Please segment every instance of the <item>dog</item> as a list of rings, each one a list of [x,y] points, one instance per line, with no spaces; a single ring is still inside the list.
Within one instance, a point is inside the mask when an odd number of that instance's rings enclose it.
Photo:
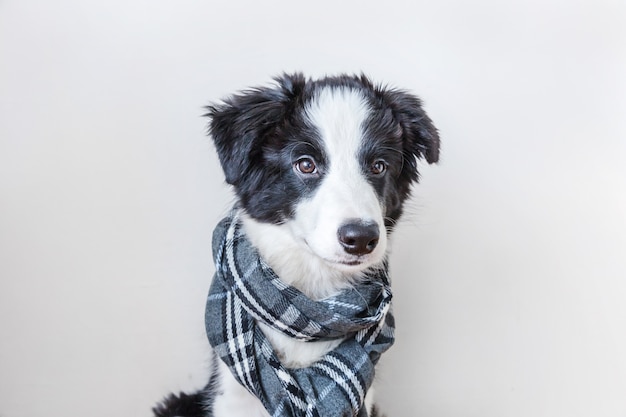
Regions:
[[[355,286],[368,272],[378,269],[386,262],[390,236],[403,212],[403,206],[419,177],[418,159],[431,164],[438,161],[440,145],[438,131],[424,110],[420,98],[406,91],[375,84],[365,75],[337,75],[314,80],[297,73],[277,76],[273,85],[245,90],[208,108],[209,128],[226,180],[234,189],[241,226],[250,242],[262,259],[285,284],[295,288],[312,300],[321,300]],[[235,377],[224,361],[214,354],[209,381],[205,388],[193,394],[172,394],[152,410],[156,417],[246,417],[271,415],[260,400],[249,392]],[[287,336],[265,323],[257,323],[285,369],[306,369],[342,343],[342,339],[304,341]],[[365,397],[361,415],[375,416],[377,413],[371,388]]]

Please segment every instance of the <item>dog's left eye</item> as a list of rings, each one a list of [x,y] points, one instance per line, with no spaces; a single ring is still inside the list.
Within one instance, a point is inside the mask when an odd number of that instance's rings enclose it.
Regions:
[[[317,167],[314,160],[310,157],[303,157],[299,159],[299,160],[295,162],[294,167],[300,173],[308,175],[317,173]]]
[[[384,174],[387,169],[387,164],[385,161],[381,160],[377,160],[371,165],[370,170],[372,174],[376,175],[380,175]]]

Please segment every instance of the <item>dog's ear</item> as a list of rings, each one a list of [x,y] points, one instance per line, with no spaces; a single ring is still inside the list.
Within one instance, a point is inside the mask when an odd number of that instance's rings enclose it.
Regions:
[[[399,122],[401,126],[404,141],[405,151],[417,158],[424,158],[429,164],[436,163],[439,159],[440,141],[438,131],[435,127],[432,121],[423,109],[421,100],[417,97],[411,94],[401,90],[386,90],[385,95],[387,103],[391,107],[395,117]]]
[[[225,174],[226,182],[236,186],[241,178],[245,177],[254,162],[260,161],[262,149],[264,142],[284,120],[295,102],[304,89],[305,79],[302,74],[289,75],[285,74],[275,79],[276,85],[268,87],[263,87],[246,90],[225,100],[220,104],[207,107],[208,112],[204,115],[210,118],[209,127],[209,133],[213,138],[222,168]]]

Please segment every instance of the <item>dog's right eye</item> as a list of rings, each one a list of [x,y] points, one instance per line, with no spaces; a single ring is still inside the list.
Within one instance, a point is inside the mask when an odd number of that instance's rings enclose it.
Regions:
[[[317,167],[314,160],[310,157],[303,157],[295,162],[294,167],[300,173],[308,175],[317,173]]]

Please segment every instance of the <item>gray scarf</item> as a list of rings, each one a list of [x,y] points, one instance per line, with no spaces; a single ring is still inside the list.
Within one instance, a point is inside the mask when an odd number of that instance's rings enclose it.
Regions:
[[[386,268],[371,272],[362,283],[335,296],[318,301],[311,300],[298,290],[283,283],[263,261],[244,234],[236,214],[220,221],[213,234],[213,252],[216,268],[207,303],[205,321],[208,338],[216,353],[226,363],[237,380],[261,401],[272,417],[331,417],[368,416],[363,406],[364,398],[374,378],[374,366],[382,353],[392,345],[394,338],[394,321],[390,310],[391,292]],[[345,338],[344,342],[308,368],[288,369],[281,364],[270,343],[255,323],[261,322],[289,336],[305,341]]]

